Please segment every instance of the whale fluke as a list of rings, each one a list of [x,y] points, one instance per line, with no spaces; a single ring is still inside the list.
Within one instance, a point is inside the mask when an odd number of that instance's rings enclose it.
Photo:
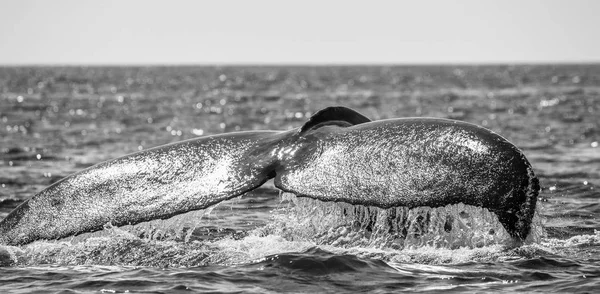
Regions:
[[[325,201],[336,201],[382,207],[405,206],[410,207],[425,206],[436,207],[459,203],[482,207],[496,213],[503,226],[515,239],[524,240],[529,233],[539,190],[539,184],[531,166],[520,150],[502,137],[484,128],[463,122],[443,119],[425,118],[392,119],[372,122],[360,113],[344,107],[330,107],[317,112],[300,128],[289,131],[261,131],[241,132],[202,137],[145,150],[98,164],[69,176],[51,185],[20,205],[0,222],[0,244],[19,245],[42,239],[56,239],[102,229],[106,223],[118,226],[165,218],[190,211],[202,209],[257,188],[270,178],[275,178],[275,185],[285,191]]]
[[[40,239],[55,239],[87,232],[101,230],[106,223],[118,226],[138,223],[155,219],[163,219],[193,210],[203,209],[222,201],[238,196],[263,184],[269,177],[269,156],[272,142],[277,140],[279,132],[261,131],[209,136],[150,149],[98,164],[60,180],[23,203],[8,215],[0,224],[0,243],[15,245],[28,243]]]

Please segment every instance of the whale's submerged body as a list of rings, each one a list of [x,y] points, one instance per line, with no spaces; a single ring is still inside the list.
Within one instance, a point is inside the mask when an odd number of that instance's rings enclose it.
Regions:
[[[494,212],[508,233],[519,241],[525,239],[529,233],[540,186],[529,163],[520,150],[500,136],[482,127],[458,121],[430,118],[411,118],[371,121],[355,111],[342,107],[330,107],[318,112],[301,128],[289,131],[251,131],[208,136],[158,147],[101,163],[60,180],[23,203],[0,222],[0,244],[20,245],[42,239],[54,239],[102,229],[107,222],[117,226],[165,218],[193,210],[202,209],[252,190],[271,178],[275,178],[275,185],[285,191],[325,201],[338,201],[386,208],[396,206],[418,207],[425,206],[436,207],[459,203],[482,207]]]

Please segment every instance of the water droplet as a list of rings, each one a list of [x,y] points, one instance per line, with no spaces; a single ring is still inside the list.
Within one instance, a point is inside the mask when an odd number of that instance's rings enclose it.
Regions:
[[[42,156],[39,154],[37,154],[36,157],[39,161],[40,160]]]
[[[596,142],[592,142],[591,145],[591,147],[596,148],[594,147],[598,147],[598,142],[594,141]]]
[[[18,97],[17,95],[17,101],[18,103],[22,103],[24,101],[24,97],[19,95]]]
[[[222,82],[223,82],[227,80],[227,76],[224,74],[222,74],[219,76],[219,80]]]

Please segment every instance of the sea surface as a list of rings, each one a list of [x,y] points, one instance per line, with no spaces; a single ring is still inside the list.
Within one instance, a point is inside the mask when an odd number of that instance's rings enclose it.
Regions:
[[[459,204],[440,208],[388,209],[321,202],[279,192],[270,181],[257,190],[213,207],[164,220],[123,227],[107,226],[101,231],[55,241],[39,241],[23,246],[0,246],[0,293],[182,293],[205,292],[221,293],[468,292],[488,292],[599,293],[600,281],[600,65],[501,65],[493,66],[347,66],[287,67],[0,67],[0,218],[47,186],[68,175],[98,163],[141,150],[196,137],[227,132],[268,129],[283,130],[299,127],[315,112],[327,106],[340,105],[353,108],[374,120],[401,117],[441,117],[471,122],[493,130],[519,147],[531,162],[542,186],[532,234],[524,244],[515,244],[488,210]],[[445,217],[452,216],[460,230],[444,231]],[[381,219],[394,224],[394,230],[381,228]]]

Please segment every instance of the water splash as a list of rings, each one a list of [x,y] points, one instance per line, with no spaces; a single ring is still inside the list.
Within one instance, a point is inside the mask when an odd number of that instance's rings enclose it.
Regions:
[[[437,208],[421,207],[410,209],[403,207],[384,209],[371,206],[354,205],[338,202],[323,202],[304,197],[298,197],[290,193],[282,193],[282,205],[272,213],[274,221],[263,228],[263,235],[277,234],[291,240],[310,240],[320,245],[329,245],[346,248],[359,246],[377,248],[412,249],[427,246],[437,248],[457,249],[462,247],[477,248],[494,245],[514,245],[515,241],[510,236],[498,220],[497,216],[486,209],[462,204],[455,204]],[[536,217],[533,222],[532,233],[525,243],[538,242],[543,232],[540,218]]]
[[[168,219],[160,220],[154,220],[133,225],[128,225],[116,228],[110,223],[105,224],[103,230],[90,233],[86,233],[76,236],[64,238],[63,240],[73,243],[83,242],[89,238],[100,237],[111,237],[120,236],[135,237],[146,240],[159,241],[168,241],[189,242],[196,237],[197,230],[204,228],[202,224],[207,222],[206,220],[211,218],[212,211],[220,205],[218,204],[205,209],[194,211],[174,216]]]
[[[39,241],[22,247],[0,246],[0,265],[36,265],[40,264],[146,266],[168,267],[245,264],[259,261],[267,256],[302,251],[317,247],[336,254],[346,254],[398,263],[446,264],[473,261],[495,261],[533,255],[552,250],[537,244],[543,233],[540,219],[535,217],[532,237],[525,243],[534,245],[512,249],[512,239],[499,222],[496,216],[485,209],[459,204],[436,208],[423,207],[412,209],[401,207],[386,209],[341,203],[325,202],[283,193],[277,208],[272,211],[270,220],[260,227],[247,226],[242,234],[233,229],[232,215],[221,215],[226,212],[236,214],[245,214],[241,209],[223,209],[227,204],[180,215],[167,220],[157,220],[132,226],[114,227],[109,224],[101,231],[55,241]],[[232,200],[233,205],[242,200]]]

